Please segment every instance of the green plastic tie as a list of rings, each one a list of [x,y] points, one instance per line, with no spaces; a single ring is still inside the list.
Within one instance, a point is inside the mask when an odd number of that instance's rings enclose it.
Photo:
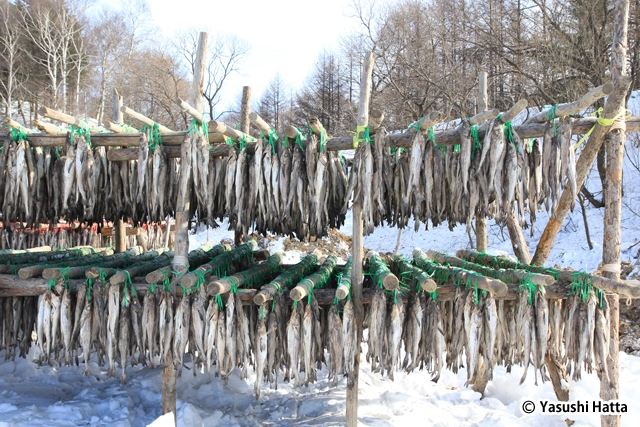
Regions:
[[[20,126],[19,130],[18,130],[11,128],[10,130],[12,142],[18,143],[22,141],[26,141],[27,139],[26,129],[24,127]]]
[[[516,151],[517,152],[518,152],[518,148],[514,140],[512,125],[512,121],[507,121],[509,122],[504,123],[504,130],[503,130],[505,138],[513,145]]]
[[[554,136],[558,135],[557,134],[557,123],[555,119],[556,117],[556,111],[557,105],[552,105],[554,106],[551,106],[547,113],[547,121],[553,121],[554,129]]]
[[[91,278],[87,278],[85,282],[87,287],[87,301],[91,301],[91,295],[94,279]]]

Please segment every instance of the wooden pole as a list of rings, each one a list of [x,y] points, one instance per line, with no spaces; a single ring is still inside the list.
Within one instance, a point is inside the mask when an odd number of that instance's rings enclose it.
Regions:
[[[86,124],[86,122],[77,118],[61,112],[42,106],[38,110],[40,115],[69,125],[77,127],[81,127]],[[100,128],[93,127],[89,127],[91,132],[99,132]]]
[[[592,89],[586,94],[582,96],[579,100],[567,103],[557,105],[555,111],[555,117],[560,117],[579,113],[600,99],[612,93],[614,89],[614,82],[612,81]],[[549,108],[536,114],[529,119],[526,123],[546,122],[548,119]]]
[[[251,86],[244,86],[243,89],[241,102],[240,121],[240,130],[243,132],[248,134],[250,130],[250,106],[251,100],[252,90]]]
[[[251,106],[250,106],[252,90],[251,86],[244,86],[243,89],[241,102],[240,121],[240,131],[246,134],[248,134],[250,130],[250,120]],[[236,247],[242,244],[244,237],[241,230],[234,230],[234,242]]]
[[[174,100],[181,110],[189,115],[194,118],[195,118],[198,123],[201,124],[205,121],[201,112],[197,110],[188,103],[180,98],[177,98]]]
[[[478,215],[476,210],[475,222],[476,244],[476,250],[479,252],[486,252],[488,246],[487,227],[487,218],[483,215]],[[477,112],[482,112],[488,109],[487,72],[479,72],[479,90],[477,102],[478,109]]]
[[[149,126],[153,126],[156,122],[149,118],[125,106],[121,106],[121,111],[131,117]],[[172,130],[158,123],[158,128],[161,134],[174,132]]]
[[[121,217],[116,220],[114,227],[114,245],[116,253],[124,252],[127,248],[126,229],[124,219],[125,218]],[[118,92],[115,87],[113,90],[113,120],[117,125],[121,125],[123,122],[123,114],[121,110],[123,103],[123,97]]]
[[[609,132],[605,146],[606,154],[606,180],[604,188],[605,210],[604,215],[603,260],[603,275],[607,278],[619,281],[620,275],[621,204],[622,200],[622,177],[626,128],[623,114],[621,120],[616,121]],[[619,298],[616,294],[609,298],[610,320],[610,346],[607,361],[607,369],[610,382],[600,380],[600,398],[607,401],[619,399],[620,390],[619,373]],[[612,44],[611,64],[610,69],[613,82],[616,86],[620,78],[626,74],[626,62],[628,25],[630,4],[629,0],[618,0],[615,5],[614,20],[614,34]],[[613,416],[601,416],[601,426],[606,427],[620,427],[620,415]],[[619,110],[624,111],[624,97],[621,104],[617,106]]]
[[[176,211],[176,224],[174,258],[172,264],[173,271],[184,275],[188,270],[189,237],[188,232],[189,220],[191,215],[190,198],[190,185],[191,163],[188,158],[191,154],[190,150],[182,149],[181,154],[181,164],[180,177],[180,191],[178,197]],[[197,49],[194,73],[191,89],[191,104],[196,111],[201,111],[203,106],[203,98],[202,91],[203,87],[206,61],[206,54],[208,39],[208,33],[200,31]],[[175,418],[176,412],[176,387],[177,367],[169,360],[164,370],[163,379],[163,413],[173,412]],[[188,134],[185,138],[191,138]],[[186,144],[182,147],[191,146]]]
[[[61,128],[53,124],[44,122],[35,119],[31,122],[42,132],[46,132],[44,133],[54,135],[62,134],[66,134],[66,129]]]
[[[364,314],[362,295],[362,273],[363,251],[363,230],[362,207],[360,203],[356,201],[352,206],[353,222],[352,251],[352,280],[351,295],[355,310],[355,317],[357,333],[357,339],[355,355],[354,372],[347,377],[346,427],[357,427],[358,393],[358,385],[360,354],[360,344],[362,340],[362,325]],[[357,126],[367,126],[369,121],[369,105],[374,59],[373,51],[364,58],[361,80]]]

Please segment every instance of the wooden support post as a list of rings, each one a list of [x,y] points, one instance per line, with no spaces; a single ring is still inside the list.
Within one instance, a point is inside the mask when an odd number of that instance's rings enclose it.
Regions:
[[[354,306],[357,335],[357,339],[355,355],[354,372],[347,376],[346,427],[357,427],[358,393],[358,387],[359,369],[364,311],[362,297],[363,232],[362,205],[357,202],[352,205],[353,223],[352,250],[352,274],[351,295]],[[369,121],[369,105],[374,59],[373,52],[369,52],[364,59],[361,81],[357,126],[367,126]]]
[[[127,249],[126,228],[124,218],[118,218],[114,224],[114,245],[116,253],[123,252]],[[113,120],[118,126],[123,123],[123,114],[121,110],[123,103],[123,97],[118,92],[115,87],[113,90],[113,99],[112,103],[113,111]]]
[[[246,134],[248,134],[250,130],[250,122],[251,104],[250,106],[252,90],[251,86],[244,86],[242,94],[240,116],[240,131]],[[240,230],[234,230],[234,242],[236,247],[243,243],[244,237]]]
[[[4,125],[16,130],[20,130],[20,128],[23,128],[20,124],[9,117],[6,117],[4,121]],[[32,131],[28,129],[24,129],[26,135],[30,135],[34,133]]]
[[[482,215],[478,215],[476,209],[475,218],[476,248],[477,252],[485,252],[488,246],[487,225],[487,221],[486,217]],[[479,72],[479,90],[477,102],[477,113],[487,110],[488,107],[487,72]]]
[[[511,214],[506,219],[506,223],[515,256],[517,257],[520,262],[527,264],[531,264],[531,257],[528,245],[521,227],[513,211]]]
[[[241,102],[240,121],[240,130],[243,132],[248,134],[250,130],[250,107],[252,90],[251,86],[244,86],[243,89]]]
[[[622,177],[626,131],[624,116],[622,119],[615,122],[609,132],[605,146],[606,154],[606,180],[604,189],[605,209],[604,216],[603,261],[603,274],[607,279],[620,280],[621,203],[622,199]],[[599,395],[602,400],[609,401],[618,400],[620,395],[619,370],[619,297],[616,293],[607,296],[609,302],[610,318],[610,346],[607,358],[608,383],[601,378]],[[615,4],[614,21],[614,34],[613,38],[610,70],[613,83],[616,87],[618,82],[625,74],[626,70],[627,42],[630,0],[617,0]],[[621,421],[619,415],[601,416],[601,427],[619,427]],[[618,109],[624,111],[625,106],[623,97],[621,103],[617,105]]]
[[[181,151],[180,188],[176,209],[176,225],[174,257],[172,263],[172,270],[182,275],[188,271],[189,238],[188,233],[189,221],[191,216],[190,195],[191,156],[190,143],[185,142]],[[196,111],[201,111],[203,106],[203,89],[208,38],[208,33],[200,31],[198,43],[191,90],[191,104]],[[163,414],[173,410],[175,416],[176,400],[176,387],[177,367],[169,360],[163,373]],[[186,138],[191,138],[187,133]]]

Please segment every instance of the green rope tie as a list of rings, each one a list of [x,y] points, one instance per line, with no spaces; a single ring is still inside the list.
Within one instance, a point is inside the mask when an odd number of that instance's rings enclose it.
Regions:
[[[49,279],[48,284],[48,290],[51,291],[55,285],[56,284],[56,280],[54,279]]]
[[[518,152],[518,148],[514,140],[512,125],[512,121],[507,121],[509,122],[504,123],[503,130],[505,138],[513,145],[516,151],[517,152]]]
[[[61,279],[63,284],[65,288],[70,289],[68,270],[72,267],[66,267],[64,268],[60,268],[61,275],[60,279]]]
[[[90,130],[88,122],[82,119],[80,126],[77,127],[72,125],[69,126],[70,140],[71,145],[76,146],[75,142],[75,137],[79,137],[84,136],[88,147],[92,148],[91,144],[90,135]]]
[[[201,271],[203,270],[196,269],[196,270],[192,272],[198,277],[198,279],[195,285],[196,292],[200,291],[201,286],[205,281],[205,272]]]
[[[299,131],[296,135],[295,142],[299,147],[302,151],[305,151],[305,148],[303,143],[301,142],[307,140],[306,136],[303,135],[301,129],[298,128],[298,132]]]
[[[526,290],[528,291],[528,304],[533,307],[536,293],[537,293],[537,287],[532,281],[532,274],[528,274],[520,281],[519,290],[520,294]]]
[[[324,128],[323,128],[320,133],[319,144],[319,148],[320,152],[325,152],[326,148],[326,141],[327,143],[326,132]]]
[[[161,134],[159,130],[159,125],[154,122],[151,126],[147,125],[143,125],[142,132],[145,133],[149,130],[149,149],[154,151],[157,147],[162,145],[162,139]]]
[[[224,306],[221,295],[216,295],[215,300],[218,305],[219,310],[222,311],[224,310]]]
[[[552,105],[554,106],[551,106],[547,113],[547,121],[553,121],[554,131],[554,136],[557,136],[557,123],[555,119],[556,117],[556,111],[557,105]]]
[[[416,132],[414,133],[418,134],[420,132],[421,126],[421,122],[424,117],[425,116],[423,116],[418,119],[417,124],[412,124],[414,123],[408,124],[408,128],[415,129]]]
[[[27,139],[26,129],[24,127],[20,126],[19,130],[18,130],[11,128],[10,130],[11,138],[13,142],[18,143],[22,141],[26,141]]]
[[[471,158],[473,161],[475,157],[475,153],[476,149],[481,149],[482,145],[481,141],[479,140],[479,136],[478,132],[479,128],[477,124],[475,124],[470,127],[470,134],[473,140],[473,148],[471,152]]]

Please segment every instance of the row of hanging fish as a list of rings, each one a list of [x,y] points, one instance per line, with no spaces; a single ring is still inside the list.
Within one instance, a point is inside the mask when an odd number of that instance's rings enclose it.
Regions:
[[[64,227],[59,227],[52,230],[48,229],[22,229],[16,228],[10,229],[0,228],[0,249],[12,249],[21,250],[45,246],[49,246],[52,250],[63,249],[76,246],[91,246],[97,248],[105,247],[106,243],[95,225],[91,227],[80,227],[76,228]]]
[[[350,198],[363,207],[364,234],[370,234],[376,226],[382,225],[386,221],[388,225],[403,227],[407,225],[409,218],[414,217],[416,230],[429,221],[436,226],[447,220],[450,229],[459,223],[470,226],[476,215],[503,221],[513,213],[524,227],[528,226],[525,215],[529,212],[531,224],[535,222],[537,209],[543,204],[549,212],[555,210],[563,187],[569,188],[574,200],[576,196],[575,152],[571,132],[573,119],[565,116],[557,126],[554,122],[547,122],[543,143],[536,139],[525,144],[512,127],[493,120],[487,123],[483,140],[475,140],[468,122],[463,120],[459,127],[460,142],[457,147],[440,147],[425,133],[415,133],[409,150],[390,150],[385,128],[379,129],[371,143],[364,143],[357,149],[349,179],[349,184],[343,212],[347,209]]]
[[[245,147],[239,149],[231,148],[229,156],[212,158],[208,168],[192,168],[193,183],[198,200],[197,218],[207,218],[211,225],[215,225],[214,219],[230,218],[230,228],[246,233],[252,227],[259,233],[269,232],[284,234],[294,234],[301,240],[306,240],[310,237],[321,237],[327,235],[329,227],[336,228],[344,223],[345,215],[340,210],[345,197],[346,179],[346,167],[339,153],[326,151],[315,135],[309,135],[305,142],[286,144],[266,141],[261,138],[255,143],[252,155]],[[192,159],[192,166],[199,161],[203,162],[205,156],[199,154]],[[203,142],[201,135],[193,143],[197,146]],[[198,148],[197,153],[204,152]]]
[[[79,246],[90,246],[96,248],[102,248],[112,244],[112,237],[103,237],[98,228],[96,223],[89,227],[57,227],[53,229],[43,228],[36,229],[26,228],[16,228],[10,229],[0,228],[0,250],[10,249],[21,250],[45,246],[49,246],[53,250],[64,249]],[[167,236],[161,225],[156,223],[143,225],[140,230],[140,235],[144,241],[148,250],[164,247]],[[128,247],[132,247],[138,244],[138,236],[128,236]],[[173,239],[169,238],[169,247],[172,247]]]

